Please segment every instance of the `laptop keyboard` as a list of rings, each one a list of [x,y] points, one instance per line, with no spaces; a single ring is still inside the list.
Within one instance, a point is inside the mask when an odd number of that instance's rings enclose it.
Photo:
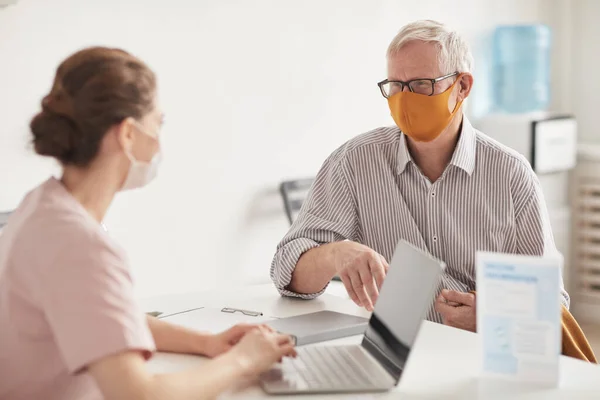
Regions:
[[[368,360],[359,346],[313,346],[298,348],[298,357],[294,359],[286,359],[282,365],[287,380],[294,375],[305,383],[308,389],[318,389],[322,388],[335,389],[354,387],[365,387],[380,386],[383,381],[382,377],[372,376],[362,365]]]

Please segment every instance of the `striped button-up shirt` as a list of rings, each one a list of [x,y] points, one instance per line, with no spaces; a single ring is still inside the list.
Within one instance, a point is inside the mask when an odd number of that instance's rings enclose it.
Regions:
[[[366,245],[390,260],[399,240],[403,239],[445,262],[447,266],[436,295],[444,288],[465,292],[476,289],[475,258],[478,250],[529,255],[549,254],[556,251],[545,204],[538,179],[525,158],[476,130],[464,118],[459,139],[450,162],[440,178],[432,183],[422,173],[412,159],[404,136],[397,127],[380,128],[354,138],[335,151],[323,164],[295,222],[278,247],[271,268],[271,277],[282,295],[311,299],[322,293],[300,294],[287,290],[296,263],[303,253],[322,244],[348,239]],[[427,316],[429,320],[441,322],[441,317],[431,306]],[[570,298],[562,289],[562,303],[568,307]]]

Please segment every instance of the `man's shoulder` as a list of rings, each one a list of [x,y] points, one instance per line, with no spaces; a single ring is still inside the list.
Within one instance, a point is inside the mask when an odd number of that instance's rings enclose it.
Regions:
[[[353,155],[366,150],[363,154],[365,156],[376,156],[380,151],[384,151],[390,148],[398,145],[401,139],[401,133],[398,127],[394,126],[380,127],[356,136],[345,143],[341,146],[332,154],[332,158],[339,161],[346,160]]]
[[[502,174],[500,179],[505,179],[510,189],[511,196],[516,197],[529,196],[535,192],[535,187],[539,185],[539,181],[528,160],[521,154],[515,150],[503,144],[476,130],[477,143],[478,161],[481,165],[485,165],[489,172],[490,176],[495,176],[498,180],[498,174]]]
[[[488,136],[484,133],[474,129],[476,137],[477,149],[478,158],[488,161],[491,161],[491,164],[501,163],[512,169],[526,170],[530,170],[533,175],[529,161],[520,153]]]

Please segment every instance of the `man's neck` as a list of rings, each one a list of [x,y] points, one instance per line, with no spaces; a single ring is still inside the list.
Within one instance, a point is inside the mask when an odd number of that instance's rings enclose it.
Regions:
[[[439,179],[450,162],[460,135],[463,117],[457,113],[456,117],[438,138],[431,142],[417,142],[407,137],[407,143],[412,158],[423,174],[433,183]]]

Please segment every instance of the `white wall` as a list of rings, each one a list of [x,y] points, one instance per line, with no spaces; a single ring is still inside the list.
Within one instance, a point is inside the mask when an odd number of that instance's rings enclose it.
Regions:
[[[486,60],[483,46],[493,27],[498,23],[538,22],[545,18],[544,0],[458,0],[454,1],[372,0],[235,1],[231,0],[105,0],[96,2],[76,0],[22,0],[15,6],[0,10],[0,210],[15,207],[25,192],[56,170],[52,163],[34,156],[28,148],[27,124],[50,85],[55,67],[63,58],[81,47],[97,44],[122,47],[144,58],[159,75],[162,101],[168,118],[163,137],[165,160],[158,180],[146,190],[120,195],[105,220],[113,236],[128,250],[141,296],[207,289],[226,282],[268,281],[268,269],[276,244],[288,228],[276,187],[283,178],[313,175],[330,152],[352,136],[383,124],[391,124],[386,104],[375,84],[385,76],[385,50],[390,39],[403,24],[419,18],[439,19],[459,28],[471,42],[478,61]],[[485,111],[485,63],[481,62],[471,107],[474,114]]]
[[[571,83],[574,61],[571,55],[573,47],[573,26],[577,24],[573,19],[573,10],[579,0],[545,0],[543,12],[542,21],[552,27],[551,84],[552,88],[551,97],[550,110],[560,113],[573,113],[572,94],[572,87]]]
[[[573,109],[577,117],[580,141],[600,143],[600,131],[598,121],[598,108],[600,101],[600,26],[598,22],[600,18],[600,1],[594,0],[578,0],[572,2],[572,53],[573,65],[570,83]]]

